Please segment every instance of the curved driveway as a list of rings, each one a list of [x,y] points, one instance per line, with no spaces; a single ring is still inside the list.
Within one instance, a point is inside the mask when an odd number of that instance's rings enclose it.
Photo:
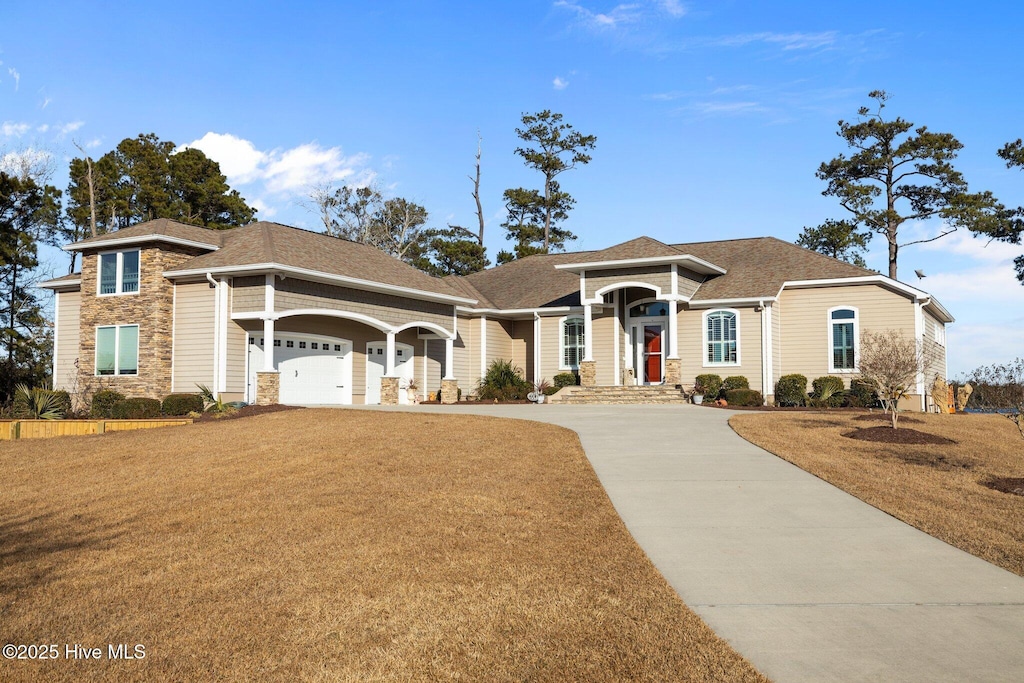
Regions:
[[[461,406],[453,407],[424,406],[417,410],[483,414],[551,422],[576,431],[593,467],[630,532],[686,603],[760,670],[776,681],[1024,681],[1024,580],[916,530],[738,437],[726,424],[731,412],[682,405],[578,406]]]

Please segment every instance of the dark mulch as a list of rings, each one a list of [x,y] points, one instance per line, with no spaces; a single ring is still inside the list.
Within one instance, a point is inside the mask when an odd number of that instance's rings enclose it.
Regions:
[[[908,428],[893,429],[886,426],[877,426],[875,427],[862,428],[842,434],[842,436],[853,439],[884,443],[914,445],[927,444],[957,444],[953,440]]]
[[[996,491],[1024,497],[1024,478],[1002,477],[1004,478],[996,478],[980,482],[984,486]]]
[[[873,412],[867,414],[861,415],[852,419],[859,421],[876,421],[888,423],[892,420],[887,413],[881,412]],[[920,419],[911,417],[906,417],[901,415],[898,421],[900,424],[905,423],[911,423],[922,424],[924,421]]]
[[[264,414],[292,410],[302,409],[302,406],[295,406],[275,404],[269,405],[248,405],[243,407],[232,413],[227,413],[220,415],[210,412],[205,413],[200,417],[196,419],[196,422],[203,422],[216,420],[235,419],[249,417]]]

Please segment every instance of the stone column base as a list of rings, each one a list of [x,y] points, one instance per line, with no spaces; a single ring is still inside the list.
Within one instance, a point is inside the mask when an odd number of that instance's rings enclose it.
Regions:
[[[580,385],[587,387],[596,386],[597,362],[595,361],[581,361],[579,369]]]
[[[399,405],[399,377],[386,377],[381,377],[380,405]]]
[[[676,386],[682,384],[682,376],[681,359],[675,359],[669,358],[665,360],[665,384],[671,386]]]
[[[280,379],[280,373],[277,371],[260,371],[256,373],[256,405],[268,405],[279,403]]]
[[[457,403],[458,399],[459,390],[456,379],[441,379],[440,400],[440,404],[452,404]]]

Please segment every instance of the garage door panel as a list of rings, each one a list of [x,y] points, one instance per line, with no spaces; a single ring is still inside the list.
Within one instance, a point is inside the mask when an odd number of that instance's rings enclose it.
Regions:
[[[352,403],[352,344],[346,340],[288,334],[275,339],[274,364],[280,375],[280,388],[279,401],[283,404],[316,405],[343,405]],[[262,338],[255,338],[256,343],[250,345],[250,383],[254,385],[254,370],[262,366]],[[259,366],[254,368],[253,361],[258,361]]]

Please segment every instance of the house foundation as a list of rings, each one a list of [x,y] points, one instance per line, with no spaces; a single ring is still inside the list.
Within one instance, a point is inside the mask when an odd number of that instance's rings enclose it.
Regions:
[[[579,367],[580,386],[590,387],[597,386],[597,361],[581,361]]]
[[[676,386],[682,384],[682,360],[669,358],[665,360],[665,384],[671,386]]]
[[[270,405],[279,403],[280,389],[280,373],[277,371],[261,371],[256,373],[256,405]]]
[[[380,405],[399,405],[399,386],[400,378],[396,377],[388,377],[386,376],[381,378]]]
[[[453,379],[442,379],[441,381],[440,400],[441,404],[452,404],[457,403],[459,391],[457,380]]]

